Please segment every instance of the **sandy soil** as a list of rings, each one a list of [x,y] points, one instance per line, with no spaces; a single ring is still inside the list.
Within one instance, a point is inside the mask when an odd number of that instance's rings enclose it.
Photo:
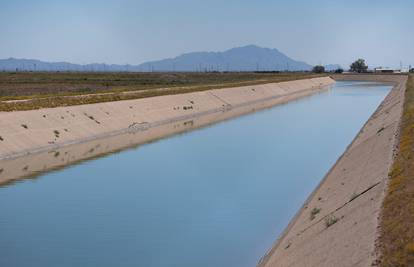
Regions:
[[[264,266],[370,266],[378,259],[375,247],[379,236],[378,227],[379,223],[378,219],[387,183],[389,170],[392,164],[398,127],[400,121],[406,80],[406,76],[380,76],[343,75],[333,77],[339,80],[357,80],[391,82],[395,84],[394,88],[363,127],[360,132],[341,157],[310,196],[271,249],[257,265]]]

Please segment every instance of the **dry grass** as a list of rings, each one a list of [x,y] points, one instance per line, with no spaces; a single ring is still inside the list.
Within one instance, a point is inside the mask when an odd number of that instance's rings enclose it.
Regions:
[[[414,75],[410,75],[405,96],[404,108],[400,131],[399,144],[399,150],[390,173],[390,180],[387,194],[384,201],[381,222],[381,235],[380,240],[381,256],[380,265],[384,267],[407,266],[414,266]]]
[[[0,111],[29,110],[50,107],[64,106],[133,99],[170,94],[178,94],[220,88],[286,81],[323,76],[309,73],[0,73]]]

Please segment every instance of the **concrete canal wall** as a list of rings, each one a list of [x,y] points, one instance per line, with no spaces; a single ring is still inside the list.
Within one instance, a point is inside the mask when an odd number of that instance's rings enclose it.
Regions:
[[[156,97],[145,99],[88,105],[8,113],[0,113],[0,135],[3,140],[0,143],[0,185],[4,185],[20,179],[35,176],[42,172],[64,167],[71,164],[129,148],[171,135],[177,134],[198,128],[287,102],[319,92],[330,86],[334,81],[329,78],[316,79],[227,89],[213,90],[205,92],[182,95]],[[184,108],[192,105],[194,108]],[[39,140],[33,138],[38,135]],[[164,117],[159,116],[160,112]]]
[[[170,95],[131,100],[84,105],[25,111],[7,112],[0,112],[0,159],[14,158],[32,153],[50,150],[65,146],[131,131],[140,131],[177,121],[185,120],[213,113],[224,112],[247,105],[253,105],[265,101],[276,99],[281,102],[298,98],[322,90],[335,82],[329,77],[316,78],[277,83],[221,89],[177,95]]]
[[[262,266],[368,266],[374,265],[378,257],[376,246],[379,235],[378,227],[381,208],[388,182],[388,174],[392,165],[402,112],[407,77],[391,75],[340,75],[332,77],[337,80],[369,81],[390,83],[395,86],[370,118],[344,153],[309,197],[274,245],[257,265]]]

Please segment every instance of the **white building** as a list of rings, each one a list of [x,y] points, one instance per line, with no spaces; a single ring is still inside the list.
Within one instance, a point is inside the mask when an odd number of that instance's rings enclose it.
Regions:
[[[374,68],[374,72],[377,73],[408,73],[409,71],[409,69],[403,69],[405,68],[399,69],[394,69],[386,67],[376,67],[378,68]]]
[[[374,72],[377,73],[395,73],[395,70],[387,67],[376,67],[375,69],[374,67]]]

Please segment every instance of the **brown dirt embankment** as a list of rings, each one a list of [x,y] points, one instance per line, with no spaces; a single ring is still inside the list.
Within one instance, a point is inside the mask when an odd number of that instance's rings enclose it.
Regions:
[[[381,232],[380,239],[378,243],[378,249],[380,256],[379,265],[384,267],[399,266],[414,266],[414,74],[410,75],[405,94],[404,105],[398,141],[398,149],[392,169],[390,173],[389,184],[383,206],[381,217]]]

